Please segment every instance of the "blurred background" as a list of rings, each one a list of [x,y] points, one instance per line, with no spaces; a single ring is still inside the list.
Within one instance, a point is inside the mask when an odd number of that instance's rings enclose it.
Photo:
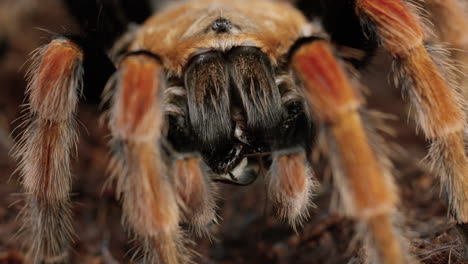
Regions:
[[[16,166],[9,153],[15,137],[21,132],[14,129],[20,124],[17,120],[21,115],[21,105],[24,101],[25,73],[28,68],[30,55],[33,50],[46,43],[52,35],[85,32],[92,32],[96,28],[104,29],[108,33],[102,45],[110,45],[117,35],[123,32],[128,21],[141,22],[150,12],[150,6],[157,7],[162,3],[147,3],[143,1],[109,0],[100,8],[95,8],[93,1],[63,0],[0,0],[0,264],[24,263],[24,251],[21,240],[14,236],[22,224],[17,216],[22,207],[18,174],[14,172]],[[314,201],[317,207],[310,210],[310,220],[296,233],[287,225],[276,220],[266,211],[265,190],[260,179],[253,186],[243,187],[220,185],[220,192],[223,196],[219,203],[220,224],[211,228],[215,239],[196,238],[193,248],[201,254],[195,260],[199,263],[269,263],[273,264],[300,263],[316,264],[361,263],[359,245],[352,243],[354,223],[332,212],[330,205],[334,195],[331,178],[325,176],[324,169],[317,168],[317,178],[322,182]],[[448,217],[445,202],[440,198],[437,178],[431,174],[422,160],[426,154],[427,143],[422,137],[415,134],[413,123],[407,117],[408,107],[400,98],[400,91],[388,84],[391,61],[384,53],[379,52],[362,73],[363,82],[370,90],[368,101],[370,108],[390,114],[387,124],[393,128],[394,134],[385,137],[388,143],[398,145],[401,151],[394,158],[396,169],[396,179],[400,188],[402,223],[411,240],[411,252],[425,264],[460,263],[461,243],[456,234],[453,221]],[[74,182],[73,189],[75,241],[72,256],[72,263],[108,264],[131,263],[131,251],[134,246],[121,226],[119,203],[115,200],[113,187],[103,188],[107,176],[105,172],[108,160],[106,141],[108,131],[98,123],[99,112],[97,106],[84,104],[79,109],[80,132],[79,153],[73,168]]]

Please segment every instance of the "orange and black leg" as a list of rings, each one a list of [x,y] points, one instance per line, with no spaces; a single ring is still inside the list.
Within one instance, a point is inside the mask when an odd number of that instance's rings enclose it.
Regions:
[[[368,252],[369,263],[402,264],[408,261],[404,246],[393,224],[393,219],[398,201],[393,180],[382,154],[378,152],[378,146],[370,140],[376,136],[370,134],[369,124],[364,123],[362,115],[365,111],[364,100],[359,91],[358,83],[347,72],[342,61],[335,57],[332,45],[326,40],[315,38],[302,40],[291,52],[291,66],[303,83],[304,95],[312,115],[323,131],[326,141],[327,154],[331,163],[335,184],[340,194],[341,212],[357,221],[359,227],[363,229]]]
[[[466,174],[468,170],[468,161],[465,150],[464,131],[466,124],[465,104],[454,83],[452,84],[446,74],[446,69],[441,68],[424,45],[425,33],[421,20],[414,8],[406,2],[399,0],[356,0],[356,11],[365,26],[373,32],[378,40],[381,47],[388,51],[394,57],[395,63],[394,67],[396,83],[409,94],[410,100],[416,111],[416,118],[418,125],[423,131],[431,144],[429,155],[434,169],[439,175],[450,204],[450,211],[464,231],[468,222],[468,178]]]

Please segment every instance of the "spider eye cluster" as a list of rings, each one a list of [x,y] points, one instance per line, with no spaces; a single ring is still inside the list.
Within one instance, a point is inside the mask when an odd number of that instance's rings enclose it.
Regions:
[[[217,33],[225,33],[229,32],[232,28],[233,27],[232,23],[228,20],[224,18],[217,18],[219,19],[215,20],[211,28],[211,29]]]

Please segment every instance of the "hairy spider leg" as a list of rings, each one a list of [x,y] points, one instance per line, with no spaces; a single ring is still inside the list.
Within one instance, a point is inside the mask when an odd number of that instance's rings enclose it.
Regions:
[[[460,90],[465,100],[468,100],[468,35],[466,34],[468,31],[468,25],[467,6],[462,4],[462,2],[457,0],[429,0],[425,2],[426,9],[430,12],[432,20],[436,29],[438,39],[434,41],[448,45],[451,61],[447,62],[443,61],[445,66],[451,67],[449,63],[454,62],[457,68],[455,73],[457,84],[459,82]],[[468,260],[468,225],[466,222],[457,226],[462,235],[464,248],[465,246],[464,258]]]
[[[364,100],[357,89],[356,83],[351,81],[340,62],[334,57],[332,47],[327,41],[319,39],[312,39],[308,42],[305,42],[292,53],[291,62],[294,69],[304,84],[304,93],[312,114],[323,127],[336,186],[340,193],[342,205],[342,209],[346,215],[356,220],[365,229],[369,248],[374,250],[367,255],[378,258],[368,263],[402,264],[406,262],[406,255],[400,242],[397,232],[392,223],[392,216],[396,212],[397,196],[390,173],[371,145],[369,140],[370,136],[363,125],[362,116]]]
[[[24,241],[30,241],[28,259],[34,263],[56,263],[68,261],[68,251],[72,237],[72,228],[70,210],[71,205],[69,193],[72,185],[71,174],[71,159],[76,150],[76,145],[78,137],[75,118],[77,107],[81,97],[85,97],[85,102],[95,105],[98,101],[97,94],[101,93],[108,78],[115,70],[114,65],[103,51],[87,39],[79,36],[55,36],[49,43],[39,48],[33,56],[33,60],[28,73],[28,86],[27,90],[28,102],[24,121],[20,126],[23,130],[20,139],[14,147],[14,155],[19,161],[19,170],[25,194],[26,206],[23,211],[24,226],[21,233],[28,237]]]
[[[466,101],[468,98],[468,35],[468,18],[467,14],[468,10],[468,5],[459,0],[427,0],[424,4],[425,8],[429,11],[431,20],[435,26],[437,38],[435,41],[441,43],[449,49],[450,57],[455,64],[457,68],[455,73],[463,95]]]
[[[443,73],[447,70],[437,65],[433,57],[429,53],[423,42],[425,35],[420,18],[410,6],[400,0],[356,0],[356,11],[361,17],[362,21],[368,28],[373,29],[382,47],[388,51],[395,59],[395,80],[397,84],[409,93],[411,102],[415,109],[417,122],[431,143],[429,156],[434,170],[438,173],[443,187],[448,196],[450,207],[450,211],[459,224],[468,224],[468,178],[466,174],[468,170],[468,160],[465,152],[464,133],[466,126],[465,104],[459,92]]]
[[[465,50],[468,43],[468,37],[465,32],[468,32],[468,18],[466,15],[466,6],[459,0],[426,0],[424,5],[429,11],[435,27],[437,31],[438,38],[453,47],[461,51]]]
[[[58,263],[67,261],[72,233],[70,192],[72,180],[70,168],[71,157],[75,149],[77,138],[76,123],[74,118],[83,82],[83,51],[75,44],[65,38],[56,38],[46,45],[37,50],[33,63],[28,74],[29,81],[27,92],[29,102],[24,131],[19,142],[15,147],[15,155],[19,162],[19,169],[25,194],[26,205],[23,211],[25,222],[23,228],[30,242],[28,258],[34,263]]]
[[[184,250],[182,232],[178,229],[181,217],[178,207],[175,192],[161,150],[161,135],[163,127],[162,92],[165,86],[165,81],[161,64],[156,57],[144,52],[126,55],[120,63],[117,71],[111,79],[108,86],[114,89],[107,88],[105,98],[109,98],[111,107],[108,113],[109,125],[112,136],[110,145],[112,153],[112,161],[110,167],[112,176],[117,182],[117,196],[122,199],[124,220],[138,239],[142,242],[145,259],[148,263],[165,263],[169,264],[186,263],[188,254]]]

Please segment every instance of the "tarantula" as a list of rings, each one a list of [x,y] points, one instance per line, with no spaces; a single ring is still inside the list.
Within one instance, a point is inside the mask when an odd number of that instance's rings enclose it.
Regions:
[[[259,175],[263,175],[276,216],[286,220],[295,228],[305,220],[315,184],[310,163],[320,137],[320,151],[327,154],[340,195],[341,213],[355,220],[365,235],[368,262],[389,264],[408,263],[411,259],[393,222],[398,200],[390,169],[391,165],[371,124],[367,121],[364,96],[355,69],[362,69],[377,47],[384,49],[394,58],[395,82],[407,92],[416,111],[417,122],[431,143],[429,155],[449,197],[452,213],[463,230],[468,222],[468,181],[464,177],[468,164],[464,146],[465,106],[446,69],[430,53],[431,49],[423,45],[427,34],[416,5],[400,0],[317,1],[308,5],[323,19],[324,28],[308,20],[299,10],[284,2],[261,0],[256,1],[200,0],[172,4],[150,17],[140,26],[117,41],[112,49],[100,46],[85,36],[68,35],[55,37],[36,52],[29,74],[27,123],[16,152],[26,197],[28,222],[24,227],[33,239],[29,254],[33,262],[65,262],[71,238],[70,190],[71,184],[70,159],[77,139],[75,112],[81,95],[91,98],[102,90],[104,116],[111,133],[110,147],[112,158],[110,169],[112,179],[117,182],[117,195],[122,201],[124,222],[141,244],[145,262],[174,264],[191,262],[185,234],[180,225],[185,223],[196,232],[208,234],[208,226],[216,221],[216,181],[242,185],[250,185]],[[364,54],[344,52],[343,45],[364,50]],[[333,22],[342,13],[340,29]],[[447,0],[444,5],[458,5],[454,0]]]

